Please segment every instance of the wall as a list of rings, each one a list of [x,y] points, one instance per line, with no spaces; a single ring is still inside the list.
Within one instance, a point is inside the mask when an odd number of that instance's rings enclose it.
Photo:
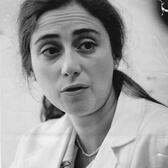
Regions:
[[[24,79],[22,72],[20,56],[18,50],[18,45],[16,35],[16,27],[17,21],[16,17],[18,8],[19,1],[15,0],[16,1],[10,0],[0,0],[0,21],[1,19],[0,26],[0,97],[1,129],[1,153],[2,157],[1,159],[2,165],[1,163],[2,168],[7,168],[11,163],[14,157],[15,151],[19,140],[22,135],[25,131],[30,129],[35,126],[40,122],[39,118],[40,94],[34,93],[34,89],[29,90],[25,79]]]

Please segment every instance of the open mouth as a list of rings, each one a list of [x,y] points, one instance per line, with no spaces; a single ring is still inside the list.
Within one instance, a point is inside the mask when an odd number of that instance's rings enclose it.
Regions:
[[[87,89],[83,87],[75,87],[73,88],[69,88],[64,91],[69,92],[73,92],[83,89]]]
[[[88,86],[84,84],[74,84],[72,85],[71,85],[67,87],[63,88],[61,92],[71,93],[80,91],[84,90],[88,88]]]

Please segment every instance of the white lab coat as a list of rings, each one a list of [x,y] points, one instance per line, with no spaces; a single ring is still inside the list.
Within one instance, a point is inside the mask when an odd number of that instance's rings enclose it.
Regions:
[[[168,109],[165,107],[158,104],[147,101],[143,99],[130,97],[121,92],[112,124],[110,129],[102,144],[98,153],[95,159],[91,165],[91,168],[168,168]],[[60,119],[54,119],[41,124],[38,128],[34,129],[23,137],[18,148],[15,159],[11,167],[12,168],[59,168],[62,161],[68,160],[72,159],[76,133],[67,115],[66,115]]]

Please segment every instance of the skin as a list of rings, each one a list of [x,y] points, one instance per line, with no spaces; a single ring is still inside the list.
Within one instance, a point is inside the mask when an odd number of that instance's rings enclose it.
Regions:
[[[71,4],[66,7],[44,13],[40,18],[36,29],[32,36],[30,45],[32,66],[37,80],[47,98],[58,108],[65,112],[71,120],[83,146],[88,153],[94,151],[102,142],[110,127],[114,113],[116,104],[114,90],[112,83],[113,72],[114,64],[110,42],[108,34],[106,30],[99,20],[91,15],[83,8],[76,4]],[[67,93],[61,91],[66,87],[78,83],[83,84],[88,87],[78,92]],[[84,159],[85,164],[83,166],[87,165],[91,161]],[[79,154],[79,160],[81,159]],[[47,37],[46,35],[51,35]]]

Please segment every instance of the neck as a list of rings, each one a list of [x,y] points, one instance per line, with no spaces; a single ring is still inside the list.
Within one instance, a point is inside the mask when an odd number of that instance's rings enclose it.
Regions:
[[[100,109],[93,113],[89,115],[85,116],[81,116],[69,115],[69,116],[78,135],[78,137],[83,148],[87,153],[91,153],[97,149],[100,146],[109,130],[111,125],[112,120],[114,115],[116,104],[116,98],[114,92],[112,92],[109,97],[106,103]]]

